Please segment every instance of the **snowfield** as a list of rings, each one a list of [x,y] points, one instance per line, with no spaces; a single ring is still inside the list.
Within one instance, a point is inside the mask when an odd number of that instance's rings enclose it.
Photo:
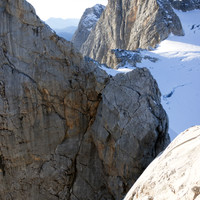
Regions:
[[[159,44],[157,48],[151,51],[141,51],[142,58],[143,57],[147,56],[159,59],[155,62],[153,62],[148,59],[142,59],[142,62],[137,64],[137,67],[145,67],[149,69],[154,77],[157,81],[162,94],[162,104],[168,115],[169,119],[169,131],[171,139],[172,140],[181,132],[192,126],[200,124],[200,19],[200,10],[196,10],[185,12],[175,10],[181,21],[186,36],[177,36],[171,35],[164,41]],[[134,68],[129,65],[125,65],[117,70],[103,68],[111,75],[115,75],[118,73],[132,71]]]

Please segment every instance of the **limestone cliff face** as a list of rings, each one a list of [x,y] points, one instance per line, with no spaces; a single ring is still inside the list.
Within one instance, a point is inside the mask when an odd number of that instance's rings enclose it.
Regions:
[[[196,9],[200,9],[200,0],[184,0],[180,1],[174,0],[170,0],[171,3],[174,8],[180,10],[184,11],[188,11]]]
[[[78,27],[78,28],[74,34],[72,40],[71,40],[75,47],[79,50],[80,50],[82,45],[87,39],[92,29],[96,24],[105,8],[106,7],[100,4],[96,4],[96,5],[90,8],[87,8],[83,14],[83,15],[80,20]]]
[[[152,162],[137,181],[133,186],[126,196],[125,200],[157,199],[162,200],[170,199],[177,200],[196,200],[200,198],[200,185],[199,172],[200,159],[199,161],[200,153],[199,149],[200,141],[200,126],[196,126],[187,130],[179,135],[167,148],[161,155]]]
[[[93,66],[90,67],[84,63],[82,56],[73,49],[72,44],[60,38],[38,19],[33,8],[27,2],[20,0],[0,1],[0,2],[0,43],[0,140],[1,174],[0,199],[58,199],[69,199],[71,188],[75,179],[76,165],[76,157],[78,153],[83,136],[92,121],[100,100],[100,94],[108,78],[106,74]]]
[[[121,199],[143,170],[159,151],[163,149],[168,141],[167,127],[168,127],[167,117],[160,103],[160,94],[156,83],[148,71],[144,69],[139,69],[128,74],[110,78],[92,62],[84,59],[79,53],[75,51],[71,43],[60,38],[36,16],[33,7],[24,0],[0,0],[0,141],[0,199],[7,200],[47,199],[52,200],[60,199],[64,200],[87,199]]]
[[[161,41],[167,38],[171,32],[176,35],[183,35],[182,27],[179,19],[173,11],[169,2],[168,1],[150,0],[144,0],[146,1],[138,0],[131,1],[129,0],[110,0],[107,6],[105,11],[102,15],[95,28],[91,32],[88,38],[81,48],[81,52],[85,55],[89,56],[99,61],[99,62],[108,64],[109,66],[112,65],[112,58],[110,50],[118,48],[120,49],[133,50],[139,48],[146,48],[153,47]]]

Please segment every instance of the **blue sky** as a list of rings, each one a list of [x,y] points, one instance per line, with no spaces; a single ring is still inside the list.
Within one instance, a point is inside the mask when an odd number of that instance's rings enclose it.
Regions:
[[[105,5],[107,4],[107,0],[26,0],[33,5],[36,10],[37,15],[44,21],[51,17],[58,18],[64,18],[62,19],[71,18],[80,18],[86,8],[94,6],[96,4],[101,4]]]

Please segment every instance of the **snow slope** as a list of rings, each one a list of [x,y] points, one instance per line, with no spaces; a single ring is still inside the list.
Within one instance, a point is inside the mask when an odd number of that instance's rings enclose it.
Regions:
[[[200,19],[200,10],[196,10],[185,12],[175,10],[181,21],[186,36],[177,36],[171,35],[164,41],[153,51],[142,51],[141,54],[143,58],[146,56],[157,58],[158,62],[152,62],[148,59],[143,59],[142,62],[137,64],[137,67],[147,67],[157,81],[162,94],[162,104],[168,115],[170,128],[169,130],[172,141],[178,132],[179,133],[192,126],[200,124]],[[135,68],[129,66],[125,66],[117,70],[110,70],[108,73],[114,76],[116,73],[129,71]]]

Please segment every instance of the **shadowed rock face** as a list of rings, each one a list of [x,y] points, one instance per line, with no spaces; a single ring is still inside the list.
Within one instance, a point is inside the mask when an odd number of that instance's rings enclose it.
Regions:
[[[166,115],[160,103],[160,93],[158,89],[157,84],[147,69],[137,69],[125,75],[119,74],[107,85],[102,94],[102,100],[98,108],[96,119],[91,128],[85,137],[87,138],[85,146],[88,146],[88,141],[92,140],[94,144],[103,168],[103,173],[105,178],[105,182],[109,191],[112,196],[103,199],[109,199],[118,200],[122,199],[125,194],[130,187],[132,182],[135,182],[141,173],[148,165],[151,161],[169,142],[169,138],[166,134],[168,127],[168,121]],[[96,176],[95,172],[101,170],[92,170],[90,177],[95,177],[96,183],[92,181],[92,186],[98,191],[100,188],[98,184],[102,182],[100,177]],[[88,167],[81,165],[81,169],[88,171]],[[82,156],[78,157],[78,162],[83,159]],[[95,169],[99,169],[99,165],[95,165]],[[86,182],[91,182],[88,178]],[[109,173],[109,177],[105,175]]]
[[[75,51],[71,43],[60,38],[36,16],[33,7],[24,0],[0,0],[0,7],[0,146],[0,199],[24,200],[29,199],[61,199],[65,200],[84,199],[120,199],[125,193],[148,164],[165,145],[168,141],[167,126],[167,117],[160,103],[160,95],[157,85],[147,69],[139,69],[125,75],[119,75],[114,78],[109,78],[105,72],[96,67],[93,62],[85,61],[79,53]],[[124,95],[125,100],[121,99]]]
[[[169,2],[168,1],[162,2],[164,1],[154,0],[146,1],[136,0],[132,1],[128,0],[123,1],[121,0],[110,0],[107,6],[105,11],[102,15],[95,28],[91,32],[88,38],[81,48],[81,52],[85,55],[89,56],[98,61],[102,63],[105,63],[110,66],[112,65],[112,56],[110,50],[118,48],[120,49],[133,50],[140,48],[148,49],[149,47],[153,47],[161,41],[167,38],[171,32],[176,35],[183,35],[182,27],[179,19],[173,11]]]
[[[131,200],[152,199],[156,199],[163,200],[167,199],[180,200],[186,200],[191,199],[195,200],[199,199],[200,191],[200,182],[198,173],[199,169],[200,162],[199,158],[200,154],[199,148],[200,142],[200,126],[194,126],[177,136],[173,142],[168,146],[164,152],[151,163],[133,186],[126,196],[124,200]]]
[[[92,29],[96,24],[105,8],[106,7],[100,4],[96,4],[96,5],[90,8],[87,8],[83,14],[83,15],[80,20],[78,27],[78,28],[74,34],[72,40],[71,40],[75,47],[79,50],[80,50],[82,45],[87,39]]]
[[[170,0],[171,3],[174,8],[180,10],[184,11],[188,11],[196,9],[200,9],[200,0],[184,0],[180,1],[174,0]]]

